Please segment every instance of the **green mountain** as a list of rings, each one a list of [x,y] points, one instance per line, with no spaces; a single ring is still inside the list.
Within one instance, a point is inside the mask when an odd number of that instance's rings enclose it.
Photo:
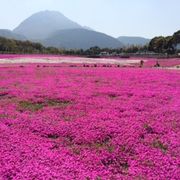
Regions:
[[[112,37],[102,33],[85,29],[69,29],[65,30],[60,30],[54,33],[48,38],[46,40],[42,41],[43,44],[47,46],[51,46],[59,48],[76,49],[87,49],[94,46],[97,46],[101,48],[119,48],[123,46],[123,44],[116,39]]]

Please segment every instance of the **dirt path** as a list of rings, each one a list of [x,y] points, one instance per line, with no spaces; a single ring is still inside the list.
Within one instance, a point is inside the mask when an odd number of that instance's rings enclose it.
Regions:
[[[65,57],[63,58],[20,58],[0,59],[0,64],[18,63],[75,63],[79,64],[80,63],[97,64],[113,64],[128,65],[140,63],[140,60],[126,60],[110,59],[100,58],[102,59],[89,58],[69,57]]]

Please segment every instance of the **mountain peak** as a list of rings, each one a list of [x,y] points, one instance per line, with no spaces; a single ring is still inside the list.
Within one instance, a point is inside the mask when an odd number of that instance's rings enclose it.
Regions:
[[[66,17],[61,13],[57,11],[53,11],[45,10],[46,11],[41,11],[36,13],[32,15],[21,23],[18,27],[14,29],[14,32],[26,36],[28,39],[33,40],[38,40],[47,38],[50,35],[54,32],[58,30],[67,29],[82,28],[80,25],[75,22],[72,21]]]
[[[66,17],[61,13],[57,11],[53,11],[45,10],[46,11],[41,11],[36,13],[32,15],[28,18],[23,21],[17,28],[15,28],[13,32],[17,34],[24,35],[29,40],[33,41],[40,42],[47,46],[51,46],[59,48],[65,48],[70,49],[68,48],[81,49],[87,49],[93,46],[98,46],[102,48],[117,48],[122,47],[122,43],[120,42],[116,39],[112,37],[102,33],[94,31],[94,30],[88,27],[84,27],[80,25]]]
[[[38,12],[33,14],[32,16],[35,15],[55,15],[64,16],[61,12],[52,10],[42,10],[44,11],[40,11]]]

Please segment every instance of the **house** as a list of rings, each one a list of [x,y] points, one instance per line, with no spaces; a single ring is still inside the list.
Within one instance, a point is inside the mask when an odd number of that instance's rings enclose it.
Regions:
[[[103,51],[105,52],[101,52],[100,55],[101,56],[109,56],[110,55],[109,52]]]

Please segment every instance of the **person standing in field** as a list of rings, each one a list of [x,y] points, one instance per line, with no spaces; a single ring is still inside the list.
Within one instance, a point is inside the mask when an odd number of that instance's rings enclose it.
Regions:
[[[143,67],[144,63],[144,61],[142,59],[140,62],[140,67]]]

